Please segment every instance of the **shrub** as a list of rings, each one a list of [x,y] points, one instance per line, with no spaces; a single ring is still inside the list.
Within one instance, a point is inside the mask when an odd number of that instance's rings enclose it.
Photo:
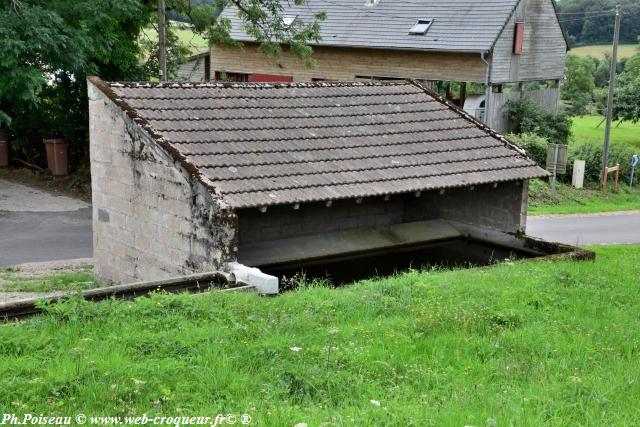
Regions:
[[[511,134],[507,135],[508,139],[515,144],[526,151],[532,158],[537,163],[542,167],[545,167],[547,152],[547,148],[549,141],[545,138],[533,133],[524,133],[522,134]]]
[[[600,177],[603,146],[598,143],[585,143],[577,146],[570,152],[566,178],[570,181],[573,171],[573,162],[576,160],[585,160],[585,180],[595,182],[599,181]],[[608,162],[611,167],[617,163],[621,165],[620,180],[628,183],[631,167],[631,159],[633,154],[637,154],[637,150],[626,144],[611,144],[609,151]]]
[[[566,113],[558,111],[547,111],[543,109],[529,97],[526,96],[518,100],[507,102],[508,114],[508,118],[515,126],[515,134],[530,133],[534,133],[549,140],[549,142],[561,144],[567,144],[571,133],[571,122],[570,118]]]

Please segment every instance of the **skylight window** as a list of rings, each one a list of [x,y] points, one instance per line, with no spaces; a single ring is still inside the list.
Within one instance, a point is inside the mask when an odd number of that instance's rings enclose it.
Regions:
[[[419,19],[409,32],[409,35],[425,35],[432,23],[434,21],[430,19]]]

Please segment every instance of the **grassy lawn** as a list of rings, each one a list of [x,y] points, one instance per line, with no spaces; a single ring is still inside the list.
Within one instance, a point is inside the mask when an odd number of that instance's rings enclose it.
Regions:
[[[607,53],[611,54],[612,50],[612,46],[610,45],[596,45],[577,47],[571,49],[570,53],[582,56],[591,56],[600,59],[604,58],[606,52]],[[618,52],[618,58],[620,59],[629,57],[633,56],[638,46],[639,45],[627,44],[619,45]]]
[[[530,185],[529,206],[528,215],[563,214],[572,214],[606,212],[630,210],[640,210],[640,186],[629,187],[623,184],[618,193],[609,192],[605,193],[596,188],[588,188],[578,189],[566,184],[558,183],[555,197],[551,196],[550,184],[540,180],[531,180]]]
[[[640,353],[640,246],[598,247],[596,262],[521,261],[470,270],[409,272],[392,277],[366,281],[338,289],[311,287],[268,299],[249,294],[156,295],[131,302],[112,301],[96,304],[74,301],[50,309],[50,314],[20,323],[0,326],[0,407],[9,413],[112,415],[206,416],[219,413],[250,414],[254,426],[289,426],[306,422],[309,426],[376,425],[419,426],[498,426],[637,425],[640,421],[640,365],[637,360]]]
[[[583,116],[581,117],[574,117],[572,129],[574,140],[577,144],[592,141],[602,144],[604,139],[604,132],[605,128],[604,123],[598,128],[595,127],[602,121],[602,116]],[[611,134],[611,143],[625,143],[640,149],[640,123],[623,122],[617,127],[617,122],[613,122]]]
[[[200,35],[194,34],[192,30],[185,24],[171,21],[170,24],[176,32],[179,39],[182,43],[191,49],[192,54],[196,54],[206,52],[209,48],[208,41],[201,37]],[[147,27],[143,32],[142,38],[147,38],[153,41],[157,41],[157,32],[154,27]]]
[[[92,273],[92,266],[78,268],[71,271],[63,271],[55,273],[33,272],[22,271],[18,268],[11,267],[0,270],[0,291],[13,292],[35,292],[64,291],[72,291],[97,287],[99,286]]]

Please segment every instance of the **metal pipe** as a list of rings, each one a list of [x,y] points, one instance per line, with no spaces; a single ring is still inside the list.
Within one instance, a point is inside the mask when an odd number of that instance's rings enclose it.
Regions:
[[[486,60],[485,55],[490,51],[483,51],[480,56],[481,61],[486,65],[486,72],[485,83],[486,89],[485,100],[484,119],[484,123],[491,127],[490,120],[490,108],[489,108],[491,97],[491,70],[492,66],[490,62]]]

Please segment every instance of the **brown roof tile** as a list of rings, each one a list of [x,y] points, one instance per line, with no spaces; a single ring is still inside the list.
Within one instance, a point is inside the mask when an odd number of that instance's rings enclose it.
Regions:
[[[541,177],[548,174],[502,137],[415,83],[405,82],[254,84],[167,84],[119,83],[103,84],[98,85],[140,121],[153,136],[159,139],[208,186],[214,188],[233,208],[240,208],[344,198],[363,197]]]

